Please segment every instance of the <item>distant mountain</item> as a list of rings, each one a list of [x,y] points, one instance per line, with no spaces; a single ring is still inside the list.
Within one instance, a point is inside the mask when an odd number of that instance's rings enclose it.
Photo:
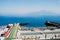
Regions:
[[[46,16],[60,16],[60,14],[58,13],[51,12],[47,11],[40,11],[38,12],[27,13],[22,13],[24,14],[20,13],[11,13],[10,15],[10,12],[7,16],[6,14],[4,15],[4,13],[1,15],[0,16],[5,16],[12,17],[35,17]]]
[[[35,17],[46,16],[60,16],[59,14],[51,12],[45,11],[41,11],[39,12],[35,12],[29,13],[26,15],[24,16],[31,17]]]

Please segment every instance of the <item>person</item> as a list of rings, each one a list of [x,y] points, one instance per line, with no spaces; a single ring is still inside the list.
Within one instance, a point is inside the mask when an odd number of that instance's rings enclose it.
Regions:
[[[55,37],[56,39],[56,34]]]

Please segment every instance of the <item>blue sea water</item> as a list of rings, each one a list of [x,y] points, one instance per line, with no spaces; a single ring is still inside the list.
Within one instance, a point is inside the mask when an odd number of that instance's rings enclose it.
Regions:
[[[0,16],[0,26],[5,25],[12,23],[19,23],[23,22],[24,23],[25,22],[30,23],[26,26],[33,27],[45,27],[45,24],[46,20],[54,22],[60,23],[60,16],[46,16],[34,17],[8,17]]]

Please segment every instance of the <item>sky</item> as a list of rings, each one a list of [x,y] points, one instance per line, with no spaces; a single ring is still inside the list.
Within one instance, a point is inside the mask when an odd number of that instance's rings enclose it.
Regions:
[[[0,16],[3,16],[1,15],[6,16],[32,16],[30,15],[35,16],[36,16],[40,15],[38,16],[43,15],[60,15],[60,0],[0,0]]]

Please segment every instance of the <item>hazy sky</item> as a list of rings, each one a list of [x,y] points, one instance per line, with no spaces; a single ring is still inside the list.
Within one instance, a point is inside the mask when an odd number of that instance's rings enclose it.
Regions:
[[[21,15],[21,16],[25,16],[30,14],[34,14],[35,13],[35,16],[37,14],[39,15],[38,12],[41,12],[42,11],[42,12],[45,12],[45,13],[43,13],[43,14],[41,13],[39,13],[43,15],[44,14],[45,16],[46,14],[50,14],[51,13],[51,16],[53,13],[54,15],[56,14],[59,15],[60,14],[60,0],[0,0],[0,15],[6,15],[6,16],[9,15],[10,16],[10,15],[15,15],[15,16],[18,16]],[[48,13],[46,13],[47,11]],[[51,12],[49,13],[49,12]],[[36,12],[36,13],[35,12]]]

